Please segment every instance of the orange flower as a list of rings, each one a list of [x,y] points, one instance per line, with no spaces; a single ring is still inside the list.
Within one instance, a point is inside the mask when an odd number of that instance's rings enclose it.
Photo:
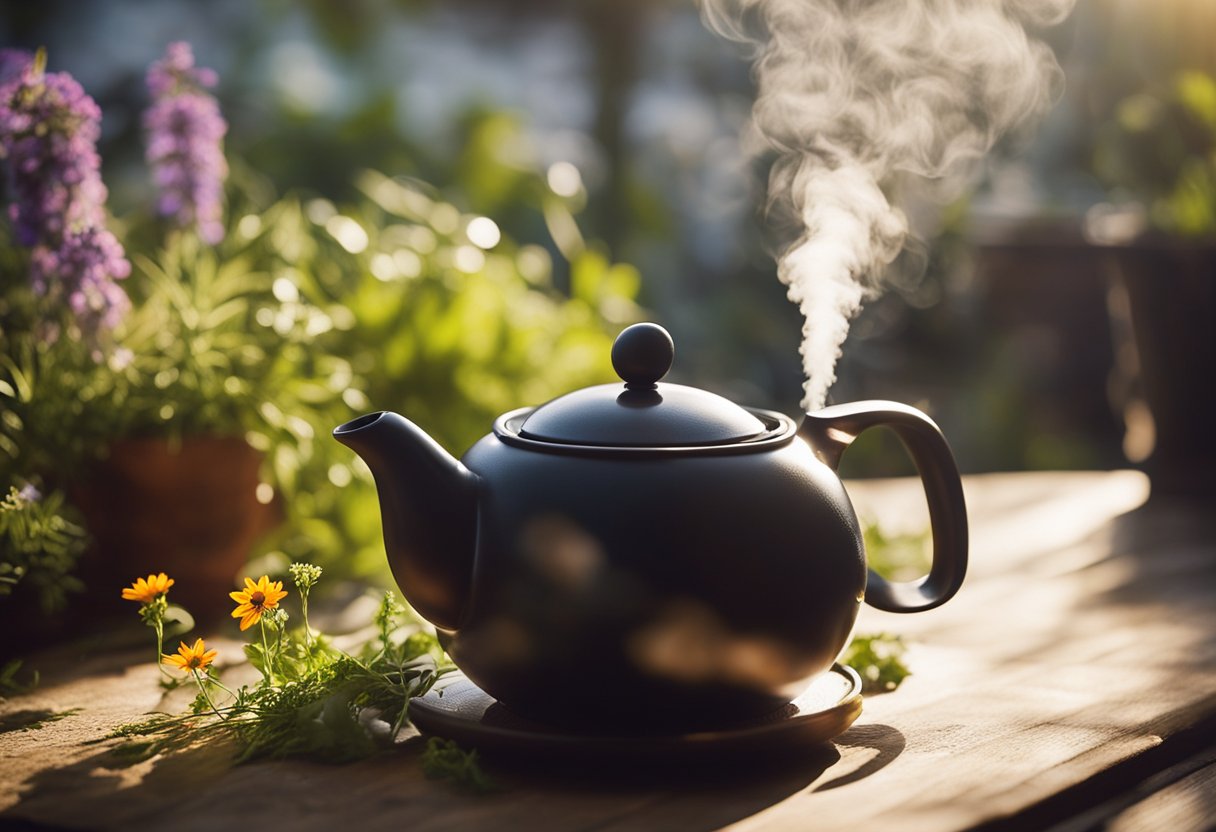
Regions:
[[[165,573],[150,574],[145,578],[139,578],[129,587],[122,589],[122,599],[136,601],[142,604],[150,603],[160,596],[166,594],[169,588],[174,584],[174,580],[168,577]]]
[[[263,613],[278,606],[278,602],[288,594],[282,587],[282,581],[270,581],[267,575],[263,575],[256,584],[249,578],[245,577],[245,589],[231,592],[230,597],[239,604],[232,613],[232,617],[240,619],[240,629],[243,631],[259,621]]]
[[[203,671],[210,665],[217,655],[217,650],[207,650],[203,639],[198,638],[192,646],[188,646],[185,642],[181,642],[177,654],[173,655],[169,654],[163,656],[162,661],[173,665],[183,671]]]

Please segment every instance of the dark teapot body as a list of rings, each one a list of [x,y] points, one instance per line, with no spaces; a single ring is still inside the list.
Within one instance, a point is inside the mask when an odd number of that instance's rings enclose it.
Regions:
[[[807,413],[799,426],[782,414],[743,408],[704,390],[659,382],[671,364],[674,346],[663,328],[644,323],[626,329],[614,343],[612,359],[625,384],[591,387],[503,416],[458,462],[411,421],[387,411],[365,415],[336,428],[333,436],[362,456],[376,478],[389,563],[406,599],[434,626],[458,667],[508,709],[543,723],[600,731],[687,731],[745,721],[789,703],[810,678],[826,670],[846,644],[862,600],[888,612],[917,612],[943,604],[960,588],[967,564],[967,524],[961,482],[945,437],[923,412],[892,402],[860,402]],[[876,425],[892,429],[907,448],[923,479],[932,526],[934,557],[930,573],[916,582],[892,583],[866,568],[859,523],[835,470],[850,442]]]
[[[443,638],[451,657],[471,679],[519,714],[554,724],[593,721],[606,728],[623,725],[695,728],[756,716],[789,702],[809,678],[827,669],[846,644],[864,593],[866,574],[861,537],[851,504],[836,475],[797,437],[773,449],[746,454],[695,454],[627,458],[515,448],[492,433],[469,450],[462,462],[486,484],[479,505],[477,553],[468,610],[456,633]]]

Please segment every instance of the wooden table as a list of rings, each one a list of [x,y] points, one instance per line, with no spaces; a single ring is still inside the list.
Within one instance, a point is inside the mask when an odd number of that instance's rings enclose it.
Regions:
[[[737,770],[674,781],[660,772],[619,781],[488,767],[503,791],[476,797],[422,777],[415,740],[377,758],[341,767],[295,762],[258,763],[236,768],[217,750],[183,752],[127,768],[115,767],[105,744],[83,744],[157,706],[154,671],[142,653],[122,651],[58,660],[36,692],[0,703],[0,826],[19,818],[52,828],[233,829],[272,825],[281,830],[383,829],[694,830],[825,830],[1088,829],[1106,822],[1119,830],[1201,828],[1216,823],[1216,515],[1212,502],[1148,501],[1148,482],[1135,472],[984,475],[965,480],[973,527],[973,567],[963,591],[942,609],[908,617],[865,610],[859,629],[904,633],[914,674],[894,693],[868,698],[859,721],[835,742],[775,767],[762,760],[741,760]],[[916,523],[924,510],[914,481],[860,483],[853,490],[859,504],[881,506],[881,518]],[[36,730],[11,730],[39,711],[83,710]]]

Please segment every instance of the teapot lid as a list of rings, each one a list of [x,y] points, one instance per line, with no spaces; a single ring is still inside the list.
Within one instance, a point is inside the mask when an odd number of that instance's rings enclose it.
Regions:
[[[673,363],[674,344],[667,330],[653,323],[639,323],[624,329],[615,340],[611,355],[613,366],[625,383],[594,386],[563,395],[531,411],[518,426],[518,436],[537,441],[570,445],[627,448],[665,448],[723,445],[752,440],[770,432],[770,427],[753,413],[714,393],[682,385],[658,383]]]

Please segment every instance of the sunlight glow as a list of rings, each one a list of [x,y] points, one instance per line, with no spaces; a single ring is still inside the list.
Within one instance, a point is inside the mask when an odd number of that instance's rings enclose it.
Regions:
[[[551,190],[560,197],[569,198],[576,196],[582,190],[583,184],[580,171],[571,162],[558,162],[549,167],[547,174],[547,182]]]
[[[237,227],[238,233],[243,237],[247,239],[252,239],[259,233],[262,227],[262,222],[259,216],[252,214],[248,214],[241,218]]]
[[[460,212],[453,206],[446,203],[438,203],[433,208],[430,215],[430,224],[438,232],[445,235],[451,234],[457,230],[460,220]]]
[[[482,249],[489,250],[498,244],[501,239],[501,233],[497,224],[488,217],[477,217],[469,222],[466,231],[467,236],[470,242]]]
[[[352,474],[350,468],[344,465],[338,464],[333,464],[328,471],[328,478],[332,484],[338,487],[344,487],[350,483],[352,479]]]
[[[272,287],[272,292],[276,299],[283,303],[291,303],[299,300],[299,292],[297,287],[291,279],[286,277],[279,277],[274,280]]]
[[[485,265],[485,256],[478,248],[466,245],[456,248],[453,258],[454,264],[458,270],[467,274],[474,274],[480,271]]]
[[[408,249],[402,248],[395,251],[392,255],[395,267],[400,274],[407,278],[413,278],[417,277],[422,273],[423,265],[423,261],[415,252]]]
[[[344,249],[353,254],[361,253],[367,248],[369,241],[367,233],[361,225],[353,219],[344,215],[336,214],[328,219],[325,224],[326,229]]]
[[[371,258],[369,266],[372,275],[379,280],[384,282],[388,282],[396,279],[399,275],[392,256],[381,252],[376,254]]]

